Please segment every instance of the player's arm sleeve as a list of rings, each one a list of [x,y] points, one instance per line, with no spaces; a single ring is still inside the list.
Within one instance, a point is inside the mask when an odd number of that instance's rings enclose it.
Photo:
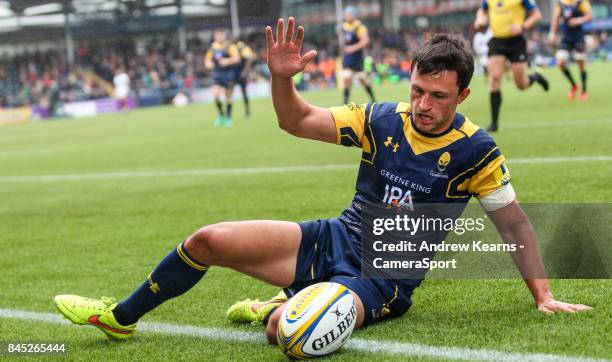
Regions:
[[[212,51],[210,48],[206,53],[205,58],[206,61],[212,61],[213,56]]]
[[[366,26],[364,25],[360,25],[357,30],[357,35],[360,39],[367,35],[368,35],[368,30]]]
[[[236,46],[234,45],[230,45],[228,49],[228,53],[230,57],[230,58],[239,57],[239,52]]]
[[[254,56],[254,54],[251,48],[250,47],[246,47],[242,49],[242,53],[241,56],[246,59],[252,59]]]
[[[366,118],[366,112],[372,106],[369,104],[365,104],[359,105],[353,103],[342,106],[329,108],[330,111],[334,120],[337,133],[337,144],[348,146],[362,147],[363,143],[364,133]]]
[[[476,172],[471,178],[468,184],[468,192],[472,195],[476,196],[485,210],[492,211],[505,206],[513,201],[515,197],[515,193],[510,183],[511,179],[510,172],[506,164],[506,159],[501,153],[498,147],[492,142],[487,144],[493,147],[488,147],[488,152],[483,152],[484,154],[475,166]]]
[[[553,12],[554,17],[559,17],[561,13],[561,8],[559,3],[556,3],[554,7],[554,14]]]
[[[585,0],[583,1],[582,1],[579,7],[579,9],[583,14],[587,14],[593,11],[589,0]]]
[[[483,0],[480,7],[483,11],[488,11],[489,9],[488,2],[487,0]]]
[[[535,0],[522,0],[522,4],[527,11],[530,11],[536,8],[537,8],[537,6],[535,2]]]

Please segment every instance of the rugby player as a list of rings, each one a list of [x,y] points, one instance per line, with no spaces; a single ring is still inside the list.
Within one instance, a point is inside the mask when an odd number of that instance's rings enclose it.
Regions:
[[[242,41],[238,41],[236,45],[240,58],[240,62],[236,65],[235,72],[235,81],[240,87],[242,94],[244,104],[245,108],[245,116],[248,117],[250,116],[250,106],[247,91],[248,78],[252,68],[252,65],[255,60],[255,55],[251,48],[247,44]]]
[[[364,60],[364,50],[369,44],[370,40],[367,27],[362,24],[360,20],[356,19],[357,9],[353,6],[348,6],[344,12],[345,21],[342,25],[343,45],[342,47],[343,57],[342,63],[343,67],[343,77],[344,83],[343,98],[346,105],[349,101],[354,74],[356,75],[368,94],[372,102],[376,102],[370,81],[366,73],[363,72]]]
[[[534,0],[483,0],[481,6],[476,13],[475,28],[481,29],[487,26],[487,18],[493,36],[489,42],[489,61],[488,65],[491,113],[491,123],[487,130],[492,132],[498,130],[499,113],[502,101],[501,88],[502,77],[508,60],[511,64],[511,68],[516,86],[520,91],[529,88],[535,81],[548,91],[549,87],[548,81],[538,72],[527,75],[527,43],[524,33],[535,26],[542,18],[541,12],[537,7]]]
[[[361,274],[359,250],[362,205],[384,203],[386,184],[393,183],[381,170],[390,170],[403,177],[409,176],[416,184],[427,185],[427,189],[402,187],[404,193],[411,192],[414,203],[439,202],[466,204],[472,195],[477,197],[506,242],[524,241],[528,246],[512,255],[522,273],[526,265],[543,273],[543,267],[532,226],[516,200],[504,158],[489,135],[455,110],[470,94],[469,83],[475,67],[471,53],[461,41],[446,35],[436,35],[418,51],[413,60],[409,103],[371,103],[364,105],[348,105],[327,109],[308,104],[294,88],[292,77],[303,69],[318,54],[313,50],[301,55],[304,29],[300,26],[295,34],[294,18],[289,18],[286,32],[284,19],[279,19],[275,40],[270,26],[266,28],[268,66],[271,73],[273,103],[280,127],[294,136],[362,148],[363,152],[354,200],[340,217],[299,223],[280,221],[250,221],[221,223],[202,227],[171,251],[128,298],[116,304],[112,299],[93,300],[73,295],[55,296],[56,307],[73,323],[94,325],[112,338],[128,338],[134,334],[137,322],[143,315],[166,301],[187,292],[203,277],[210,266],[227,267],[285,289],[286,294],[291,295],[309,285],[322,281],[331,281],[345,285],[355,297],[357,309],[357,327],[404,314],[411,305],[411,294],[422,280],[364,279]],[[590,309],[585,305],[560,302],[553,297],[546,279],[525,279],[539,310],[546,313],[559,311],[571,313]],[[271,343],[276,343],[276,329],[285,296],[280,296],[278,301],[251,308],[254,321],[268,320],[266,333]],[[431,176],[429,169],[438,165],[440,159],[444,160],[446,178]]]
[[[232,100],[235,81],[234,66],[240,62],[240,56],[237,47],[226,39],[226,33],[224,29],[215,29],[213,37],[213,42],[205,57],[205,65],[207,69],[213,70],[214,86],[213,90],[215,103],[218,110],[218,116],[215,122],[215,126],[219,127],[224,125],[229,127],[233,125],[232,114]],[[224,91],[226,106],[225,113],[221,99],[221,95]]]
[[[571,84],[571,89],[567,97],[571,100],[575,99],[578,89],[578,87],[570,71],[567,63],[572,53],[575,60],[579,67],[581,76],[582,88],[580,100],[588,100],[587,85],[587,74],[585,61],[586,57],[585,53],[586,47],[584,37],[584,32],[583,25],[593,19],[593,12],[589,0],[558,0],[552,17],[549,35],[549,43],[555,47],[557,39],[556,33],[560,26],[562,36],[560,46],[556,53],[556,57],[560,69]]]

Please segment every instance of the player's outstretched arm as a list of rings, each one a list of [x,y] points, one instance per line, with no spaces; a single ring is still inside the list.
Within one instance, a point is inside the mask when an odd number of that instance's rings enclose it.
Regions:
[[[556,45],[556,34],[559,24],[560,13],[559,4],[556,4],[552,17],[550,25],[550,28],[548,38],[549,43],[554,46]]]
[[[588,310],[592,308],[582,304],[565,303],[555,299],[549,287],[540,253],[536,235],[532,225],[528,218],[516,200],[501,209],[488,212],[489,216],[506,243],[517,245],[517,250],[511,253],[512,258],[524,279],[534,299],[538,309],[542,312],[549,314],[556,312],[574,313]]]
[[[488,20],[488,13],[485,9],[479,8],[476,14],[476,18],[474,23],[474,27],[476,30],[480,30],[486,28]]]
[[[542,15],[541,11],[537,8],[534,8],[529,14],[527,18],[523,24],[523,29],[527,30],[532,28],[538,23],[542,20]]]
[[[304,29],[301,25],[294,36],[295,20],[291,16],[288,20],[286,34],[284,27],[284,19],[278,19],[276,41],[274,38],[271,27],[266,27],[267,53],[267,62],[271,75],[271,83],[273,103],[280,127],[289,133],[298,137],[314,139],[332,143],[337,143],[337,134],[334,121],[330,111],[324,108],[314,106],[306,102],[298,93],[293,84],[292,77],[303,70],[309,62],[316,58],[317,52],[312,50],[301,56],[301,49],[304,37]]]

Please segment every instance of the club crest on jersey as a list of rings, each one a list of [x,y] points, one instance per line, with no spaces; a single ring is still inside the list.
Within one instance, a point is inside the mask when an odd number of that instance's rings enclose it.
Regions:
[[[399,147],[399,143],[394,143],[392,138],[390,135],[384,143],[385,147],[389,147],[389,146],[393,147],[393,152],[396,153]]]
[[[448,178],[448,175],[446,171],[451,161],[451,156],[449,152],[444,152],[439,158],[437,162],[436,169],[432,169],[429,174],[434,177],[444,178]]]

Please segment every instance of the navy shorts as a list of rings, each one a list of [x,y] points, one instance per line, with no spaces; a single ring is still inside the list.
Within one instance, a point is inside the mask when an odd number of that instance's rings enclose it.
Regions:
[[[234,71],[232,70],[221,70],[219,71],[215,71],[213,75],[214,83],[216,85],[218,85],[225,88],[233,88],[233,87],[235,83],[235,78]]]
[[[359,72],[363,71],[363,56],[345,55],[343,58],[343,69],[349,69],[353,71],[354,72]]]
[[[301,290],[311,285],[326,281],[339,283],[356,293],[360,298],[364,306],[365,314],[364,326],[389,318],[403,315],[411,306],[411,296],[414,289],[420,284],[420,280],[403,281],[379,279],[364,279],[361,273],[360,242],[354,234],[348,232],[344,224],[337,218],[304,222],[298,223],[303,233],[298,254],[295,280],[293,284],[284,290],[291,297]]]
[[[560,45],[560,49],[565,50],[570,52],[574,51],[578,53],[585,53],[586,49],[586,44],[583,38],[563,38]]]

